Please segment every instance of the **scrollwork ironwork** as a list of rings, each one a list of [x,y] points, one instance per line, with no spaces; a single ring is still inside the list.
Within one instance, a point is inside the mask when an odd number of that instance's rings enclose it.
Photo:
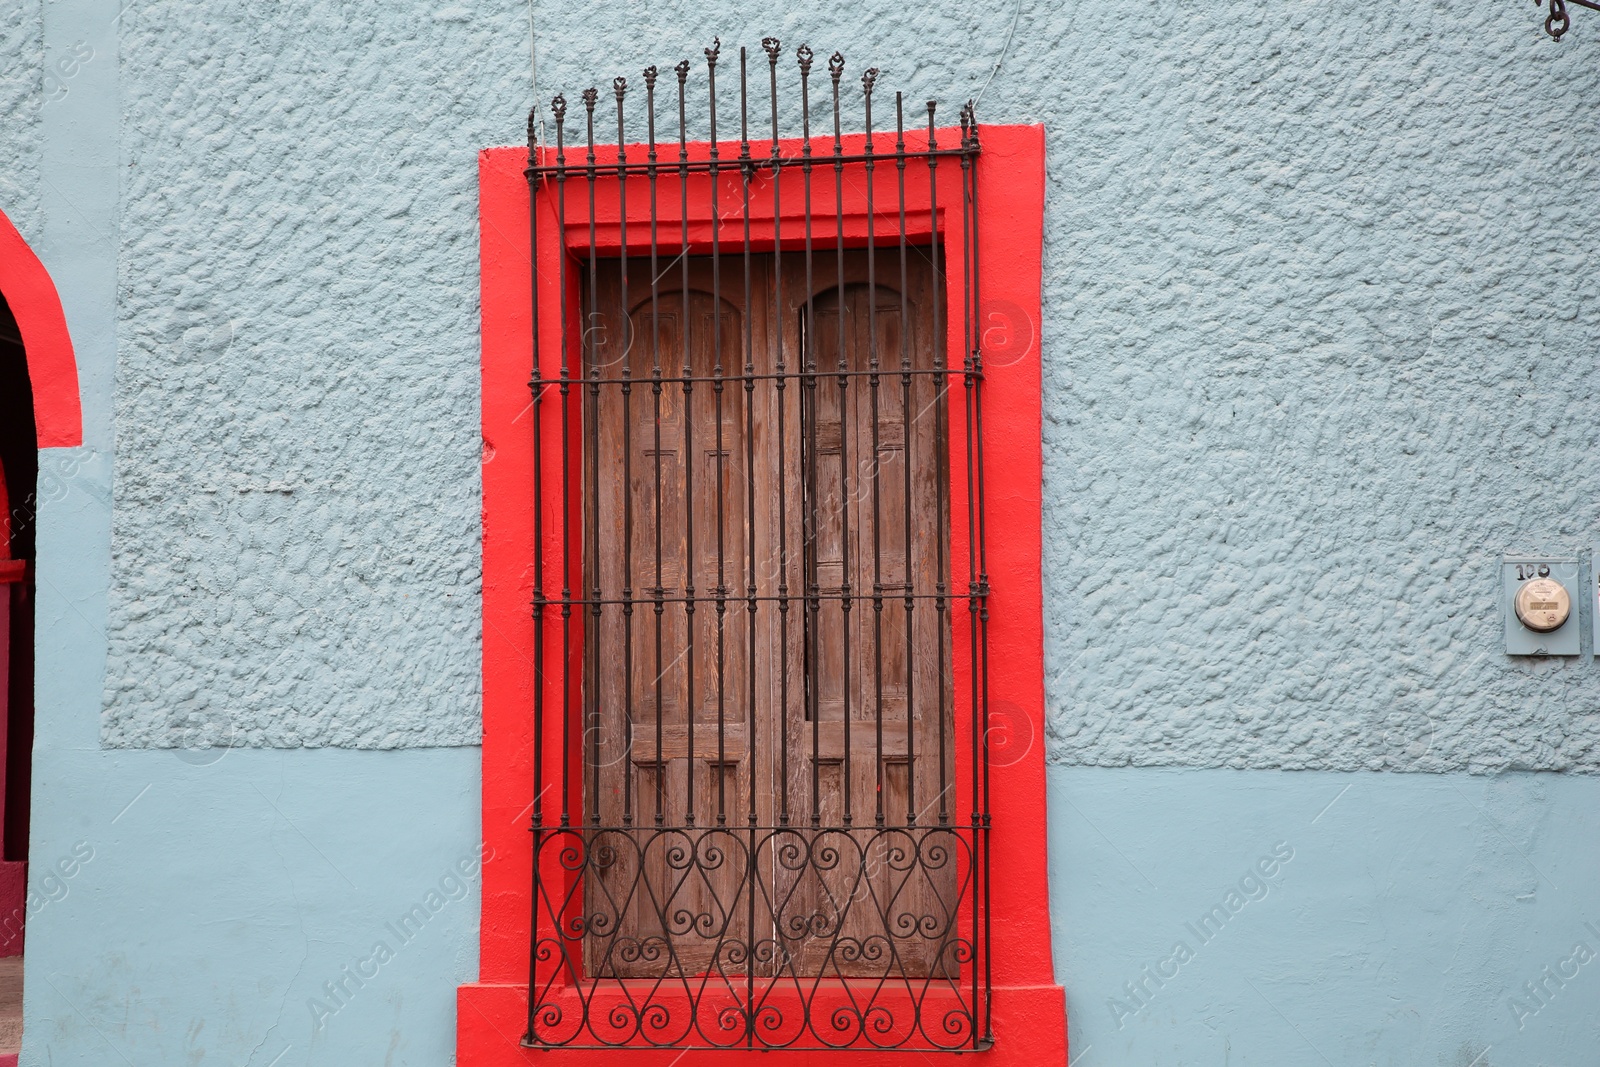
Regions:
[[[769,1049],[913,1048],[929,1051],[972,1049],[976,1015],[970,982],[973,941],[971,882],[983,830],[964,827],[588,827],[539,832],[537,864],[568,876],[538,881],[536,908],[545,934],[534,946],[544,974],[530,1004],[529,1047],[592,1047],[696,1045]],[[667,884],[649,885],[647,856],[665,857],[674,875]],[[710,876],[731,868],[741,877],[731,881]],[[698,948],[703,965],[691,964],[685,952]],[[837,993],[848,976],[849,996]],[[752,929],[747,911],[759,914]]]

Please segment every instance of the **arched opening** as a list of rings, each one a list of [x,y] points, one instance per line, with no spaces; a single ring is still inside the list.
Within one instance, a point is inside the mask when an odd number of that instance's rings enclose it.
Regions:
[[[5,214],[0,211],[0,1067],[15,1067],[21,1044],[23,959],[34,713],[34,622],[37,539],[39,449],[81,446],[82,424],[75,356],[56,288],[44,266]]]
[[[0,1065],[15,1064],[21,1041],[22,972],[33,729],[33,613],[38,453],[32,390],[21,331],[4,294],[0,292]]]

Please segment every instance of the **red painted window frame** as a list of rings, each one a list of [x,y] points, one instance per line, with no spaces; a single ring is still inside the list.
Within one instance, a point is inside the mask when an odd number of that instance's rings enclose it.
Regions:
[[[975,1054],[990,1064],[1066,1064],[1065,997],[1053,979],[1047,890],[1041,553],[1041,383],[1039,341],[1045,142],[1040,126],[982,126],[982,154],[976,167],[977,241],[983,284],[977,319],[984,359],[986,541],[990,579],[990,954],[994,1048]],[[533,445],[529,379],[532,374],[530,236],[524,148],[494,148],[480,152],[483,485],[483,868],[479,981],[458,988],[457,1061],[462,1067],[624,1062],[662,1066],[678,1061],[682,1049],[524,1049],[519,1043],[526,1027],[531,910],[531,835],[528,831],[533,797]],[[960,167],[952,160],[939,169],[938,214],[931,211],[927,181],[907,181],[908,226],[925,241],[935,223],[946,256],[946,307],[962,307]],[[550,311],[576,299],[579,271],[568,270],[569,292],[559,291],[559,255],[588,249],[588,220],[560,235],[553,209],[538,216],[539,306]],[[766,1051],[734,1049],[705,1053],[727,1067],[758,1063],[904,1065],[907,1051]],[[543,419],[546,559],[559,558],[559,419]],[[861,242],[869,229],[863,187],[853,182],[842,209],[848,243]],[[881,238],[897,234],[899,200],[879,192],[869,228]],[[559,715],[548,714],[546,783],[559,782]],[[752,207],[752,247],[771,249],[770,201]],[[718,232],[725,255],[743,246],[743,216],[734,215]],[[540,322],[541,350],[552,360],[561,342],[555,313]],[[832,244],[832,201],[816,209],[814,235]],[[616,225],[599,227],[600,254],[617,255],[620,243]],[[961,315],[951,313],[947,352],[963,352]],[[546,662],[560,662],[559,627],[546,627]],[[952,523],[952,560],[965,561],[964,523]],[[691,246],[710,241],[710,221],[691,218]],[[629,249],[649,232],[630,204]],[[965,453],[957,407],[950,448]],[[952,478],[952,514],[963,514],[966,504]],[[941,143],[957,144],[959,130],[939,130]],[[561,708],[560,693],[547,690],[545,708]],[[615,153],[596,146],[602,166]],[[785,201],[785,248],[791,228]]]

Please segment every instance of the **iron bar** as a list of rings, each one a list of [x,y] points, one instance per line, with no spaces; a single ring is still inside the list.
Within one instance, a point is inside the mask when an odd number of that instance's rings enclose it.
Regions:
[[[656,786],[655,825],[662,825],[665,817],[665,782],[662,727],[664,666],[663,655],[664,592],[663,581],[663,492],[661,410],[663,380],[660,354],[659,297],[657,159],[654,92],[659,70],[652,64],[642,72],[646,82],[650,209],[651,347],[652,363],[654,500],[654,586],[651,591],[654,605],[654,669],[653,678],[656,739],[652,772]]]
[[[946,661],[945,637],[949,623],[947,592],[948,575],[944,540],[938,542],[935,583],[935,607],[939,614],[938,692],[935,708],[939,717],[938,740],[938,818],[941,826],[950,822],[947,771],[949,754],[944,719],[947,704],[944,665]],[[937,170],[938,158],[935,152],[937,137],[935,118],[937,102],[929,99],[926,103],[928,153],[926,157],[931,215],[938,218]],[[932,291],[933,366],[937,369],[945,367],[945,361],[940,358],[944,340],[939,305],[939,290],[936,285]],[[940,377],[933,409],[935,419],[943,417],[948,384]],[[948,515],[944,478],[935,479],[937,487],[936,515]],[[938,262],[938,232],[936,227],[932,235],[932,258]]]
[[[622,611],[624,623],[623,653],[624,665],[624,766],[631,766],[633,753],[633,590],[632,567],[633,533],[633,492],[623,492],[623,600]],[[630,303],[628,297],[627,261],[624,257],[619,263],[619,283],[620,289],[618,333],[622,349],[622,369],[620,391],[622,399],[623,467],[623,485],[632,486],[632,347]],[[627,188],[624,101],[627,85],[626,78],[619,76],[613,81],[618,133],[618,165],[617,182],[622,246],[627,246]],[[633,823],[633,775],[624,775],[624,825]]]
[[[542,446],[541,412],[543,388],[535,383],[541,378],[539,323],[538,219],[539,205],[537,191],[539,180],[535,170],[538,160],[538,109],[530,109],[528,120],[528,165],[525,173],[529,195],[530,301],[533,325],[530,389],[533,478],[533,520],[535,555],[533,563],[533,658],[534,672],[533,715],[533,796],[530,829],[533,835],[531,880],[536,885],[539,881],[540,842],[543,830],[544,688],[543,638],[545,605],[543,571],[544,549],[543,545]],[[535,907],[530,928],[529,987],[536,988],[540,921]],[[525,1039],[533,1037],[531,1027]]]
[[[804,169],[806,162],[805,155],[782,155],[775,144],[773,154],[766,157],[756,157],[751,163],[756,172],[773,172],[789,169]],[[967,152],[960,148],[936,148],[932,150],[920,149],[910,149],[910,155],[914,158],[958,158]],[[711,169],[710,160],[697,158],[685,161],[684,173],[694,174],[709,173]],[[864,152],[845,152],[839,160],[846,164],[864,164],[868,155]],[[534,168],[539,177],[552,176],[561,169],[562,164],[544,164]],[[628,164],[628,173],[632,176],[646,176],[650,169],[648,164]],[[834,161],[830,154],[828,162]]]
[[[756,371],[749,375],[751,382],[776,381],[781,378],[796,380],[811,378],[837,379],[841,375],[852,378],[869,378],[873,376],[870,369],[852,370],[833,369],[815,371],[797,370],[784,372],[776,370],[768,372]],[[689,383],[715,383],[719,378],[713,374],[694,375],[663,375],[663,382],[668,384]],[[911,368],[904,373],[919,377],[946,378],[951,373],[943,368]],[[621,385],[624,380],[622,376],[606,376],[602,375],[592,380],[603,385],[608,384]],[[534,384],[543,385],[559,384],[559,378],[536,379]],[[728,381],[725,375],[722,380]]]
[[[980,584],[978,579],[976,514],[979,495],[975,474],[973,443],[979,435],[976,407],[977,340],[972,305],[974,291],[972,269],[973,256],[972,207],[970,193],[971,159],[963,154],[960,164],[962,169],[962,204],[963,372],[965,433],[968,445],[966,449],[968,550],[968,601],[970,645],[969,662],[972,742],[971,751],[971,821],[975,834],[981,829],[980,799],[981,795],[980,770],[986,759],[989,731],[985,705],[980,702],[979,625],[977,616]],[[972,994],[974,1006],[979,1003],[980,981],[979,966],[972,966]],[[961,141],[964,147],[968,139],[969,114],[964,107],[960,115]],[[980,951],[976,929],[979,919],[975,911],[973,918],[975,948]],[[981,879],[982,872],[980,864],[974,868],[975,883]],[[975,1026],[973,1037],[975,1044],[979,1035]]]
[[[870,466],[872,487],[872,528],[874,648],[875,800],[875,825],[884,825],[883,672],[883,591],[881,549],[881,496],[878,473],[881,457],[878,361],[876,319],[877,294],[875,245],[870,242],[867,246],[867,327],[870,375],[869,379],[872,462]],[[867,159],[864,165],[867,213],[869,219],[874,217],[873,186],[874,174],[871,96],[878,69],[870,68],[862,74]],[[907,727],[908,736],[914,731]]]
[[[571,558],[569,553],[571,528],[570,445],[570,387],[567,264],[567,255],[559,254],[560,328],[560,362],[559,373],[561,457],[562,543],[561,565],[562,647],[564,655],[571,648]],[[562,664],[561,827],[570,826],[570,778],[571,759],[570,726],[574,710],[568,661],[564,659]],[[557,133],[557,161],[564,164],[564,124],[567,102],[560,94],[551,102]],[[566,224],[566,170],[563,164],[556,177],[558,233],[564,233]]]
[[[810,130],[809,75],[814,54],[806,44],[796,50],[801,79],[802,155],[805,281],[805,315],[800,321],[802,355],[807,374],[802,395],[801,431],[804,436],[805,492],[805,525],[806,584],[809,624],[805,634],[807,654],[807,715],[812,727],[812,753],[820,752],[820,717],[817,634],[820,629],[820,605],[816,556],[817,520],[816,507],[817,391],[814,328],[814,293],[812,207],[812,151]],[[820,759],[811,758],[811,820],[814,827],[821,824],[820,801]]]
[[[843,56],[837,50],[829,58],[829,71],[832,88],[834,144],[836,278],[839,408],[840,432],[839,436],[840,508],[837,520],[841,561],[841,609],[843,754],[842,767],[843,821],[848,827],[853,821],[852,801],[853,787],[850,734],[852,717],[850,556],[849,545],[849,401],[848,392],[850,351],[846,341],[847,304],[844,265],[843,175],[840,99],[839,88],[844,66]]]
[[[787,485],[789,464],[785,429],[787,399],[784,351],[781,220],[781,181],[772,181],[774,240],[772,268],[774,292],[773,316],[779,327],[774,333],[776,378],[778,497],[778,580],[780,700],[778,729],[780,748],[778,817],[779,825],[787,826],[790,818],[789,807],[790,774],[789,759],[789,577],[791,562],[788,553]],[[777,65],[782,46],[777,38],[763,38],[762,46],[768,57],[769,70],[772,156],[777,159],[779,140]]]
[[[971,204],[968,244],[971,249],[971,277],[972,303],[965,317],[972,325],[975,431],[968,448],[976,453],[979,624],[982,671],[980,701],[973,714],[984,724],[981,758],[982,790],[979,806],[982,832],[976,838],[981,853],[974,874],[983,922],[981,936],[975,937],[975,949],[982,954],[984,996],[981,1002],[983,1040],[993,1044],[992,1018],[987,992],[992,986],[991,922],[990,893],[992,878],[989,865],[991,814],[990,800],[989,695],[989,661],[988,630],[990,589],[987,556],[984,456],[983,393],[984,383],[981,323],[979,211],[976,176],[973,163],[979,151],[978,129],[972,101],[963,108],[962,125],[968,154],[963,157],[965,184]],[[975,1010],[981,1005],[975,997]]]
[[[597,178],[594,133],[594,112],[598,97],[597,91],[590,87],[581,94],[586,112],[587,144],[585,173],[588,199],[588,286],[585,294],[587,301],[582,338],[586,373],[592,380],[587,391],[588,409],[585,420],[589,442],[584,451],[587,487],[597,486],[599,479],[599,362],[595,343],[600,329],[596,307],[598,270],[595,211]],[[585,692],[594,693],[598,688],[601,618],[603,607],[601,595],[598,522],[585,514],[587,549],[585,563],[590,569],[593,593],[590,599],[591,628],[583,649],[586,672]],[[591,796],[598,797],[599,789],[601,721],[597,702],[591,702],[587,740],[590,754]],[[590,821],[597,824],[600,819],[599,804],[591,804]]]
[[[689,723],[686,767],[687,777],[685,822],[692,827],[695,822],[695,731],[693,727],[696,718],[695,689],[695,569],[693,509],[694,486],[692,349],[690,339],[691,304],[688,256],[680,254],[681,305],[679,314],[684,371],[682,385],[683,452],[680,463],[685,485],[684,499],[685,543],[682,567],[685,584],[685,655],[687,696],[684,712]],[[690,65],[683,59],[675,67],[678,85],[678,105],[680,213],[683,247],[687,249],[689,228],[687,165],[686,83]]]
[[[910,451],[903,455],[903,521],[904,539],[903,570],[905,590],[903,605],[906,639],[907,715],[910,722],[915,706],[915,684],[916,670],[914,616],[915,597],[910,579],[913,556],[912,467]],[[904,135],[903,94],[896,91],[896,145],[895,158],[897,171],[899,282],[901,294],[909,293],[905,182],[907,160]],[[913,372],[910,356],[909,300],[900,300],[900,370],[902,381],[902,403],[901,414],[906,434],[911,430]],[[907,826],[915,825],[917,816],[916,787],[915,730],[908,729],[907,790]]]
[[[840,604],[848,597],[852,605],[859,604],[870,606],[873,595],[869,592],[854,592],[849,594],[822,591],[820,585],[816,595],[819,603]],[[576,607],[620,606],[628,602],[621,596],[602,596],[597,599],[590,597],[574,597],[564,602]],[[967,602],[970,598],[969,593],[941,592],[922,592],[909,594],[916,600],[928,601],[942,600],[947,607],[956,601]],[[715,595],[710,598],[687,595],[662,595],[662,603],[669,605],[675,604],[704,603],[709,599],[714,603]],[[780,601],[780,594],[757,594],[756,603],[772,603]]]
[[[757,706],[757,606],[755,442],[755,353],[753,327],[752,253],[750,237],[751,208],[750,185],[754,173],[749,138],[747,50],[740,47],[740,152],[743,286],[745,439],[745,483],[746,603],[748,645],[745,669],[748,688],[744,717],[750,740],[748,815],[750,857],[756,855],[758,811],[757,800],[759,778],[756,754],[761,751],[758,734],[759,718]],[[747,891],[744,895],[746,906],[746,930],[745,961],[753,961],[757,951],[756,924],[756,891]],[[745,1007],[746,1047],[754,1047],[753,1019],[749,1013],[754,1000],[754,968],[746,964]],[[759,872],[750,870],[751,880],[759,878]]]

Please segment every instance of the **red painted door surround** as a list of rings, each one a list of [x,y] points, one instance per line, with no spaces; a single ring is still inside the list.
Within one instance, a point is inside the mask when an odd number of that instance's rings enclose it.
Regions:
[[[33,393],[38,448],[74,447],[82,444],[81,412],[75,356],[57,291],[47,271],[4,212],[0,210],[0,288],[20,329]]]
[[[994,1048],[969,1054],[993,1065],[1038,1067],[1068,1063],[1064,996],[1053,977],[1047,888],[1041,554],[1041,375],[1039,342],[1045,139],[1039,126],[983,126],[977,168],[977,242],[984,289],[977,322],[984,359],[987,552],[990,576],[990,945]],[[588,244],[587,224],[561,235],[553,211],[543,210],[531,256],[525,148],[497,148],[480,152],[483,483],[483,868],[479,981],[458,989],[457,1062],[464,1067],[507,1067],[524,1064],[675,1064],[904,1065],[918,1056],[904,1051],[708,1050],[687,1061],[682,1048],[528,1050],[519,1045],[526,1027],[531,923],[532,691],[533,455],[528,382],[532,371],[531,264],[536,256],[540,305],[552,309],[576,298],[576,272],[569,272],[570,293],[559,291],[558,258]],[[963,255],[959,167],[942,168],[936,214],[926,191],[906,190],[908,236],[938,239],[952,263]],[[853,188],[842,206],[846,244],[897,237],[898,200],[885,195],[869,217],[863,188]],[[545,485],[559,485],[559,419],[545,419]],[[751,246],[771,251],[773,219],[752,204]],[[741,246],[744,219],[737,215],[717,228],[724,252]],[[690,251],[711,241],[711,219],[690,218]],[[540,324],[542,349],[555,352],[561,337],[553,314]],[[546,537],[559,538],[558,499],[546,493]],[[605,255],[623,252],[615,222],[598,237]],[[832,212],[816,218],[818,240],[834,241]],[[951,316],[949,351],[964,349],[958,316]],[[549,627],[545,655],[559,658],[559,628]],[[949,306],[961,299],[959,271],[951,271]],[[597,162],[614,160],[615,148],[596,146]],[[860,149],[860,136],[844,139],[847,153]],[[629,253],[637,232],[630,201]],[[956,781],[971,751],[958,751]],[[550,715],[545,728],[560,733],[559,716]],[[964,544],[953,544],[952,560],[964,559]],[[547,760],[561,747],[547,738]],[[955,143],[959,130],[938,131]],[[544,780],[560,779],[553,765]]]

